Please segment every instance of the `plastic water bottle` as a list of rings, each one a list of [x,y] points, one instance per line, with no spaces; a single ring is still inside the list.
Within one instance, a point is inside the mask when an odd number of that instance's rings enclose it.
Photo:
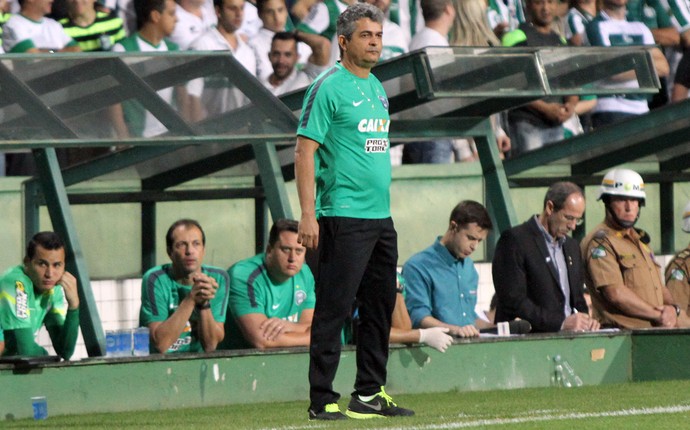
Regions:
[[[33,413],[34,420],[46,420],[48,417],[48,409],[47,400],[45,396],[37,396],[35,397],[31,397]]]
[[[149,329],[146,327],[140,327],[134,330],[134,356],[149,356]]]
[[[557,354],[553,357],[554,369],[554,375],[552,378],[553,383],[557,386],[562,386],[567,388],[575,386],[576,387],[584,386],[582,379],[579,377],[570,363]]]
[[[584,385],[584,384],[581,378],[576,374],[574,378],[574,380],[575,386],[580,387]]]
[[[119,347],[120,339],[118,331],[114,330],[109,330],[105,332],[106,344],[106,357],[117,357],[119,353]]]
[[[565,370],[569,384],[568,386],[575,386],[579,387],[583,385],[583,381],[581,379],[576,373],[573,368],[568,361],[564,361],[563,366]]]
[[[120,341],[118,347],[118,357],[131,357],[133,353],[133,329],[122,329],[118,331],[118,336]]]
[[[553,359],[554,365],[554,381],[556,386],[563,386],[565,377],[564,376],[564,368],[563,370],[562,360],[560,355],[556,355]]]

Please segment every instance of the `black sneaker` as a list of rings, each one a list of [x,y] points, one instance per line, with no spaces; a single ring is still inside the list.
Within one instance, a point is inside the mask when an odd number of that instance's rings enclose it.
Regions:
[[[385,393],[384,387],[381,387],[381,391],[374,396],[370,401],[362,401],[357,394],[353,394],[346,413],[347,416],[354,419],[385,418],[387,417],[410,416],[414,415],[414,411],[407,409],[398,407],[393,401],[391,397]]]
[[[326,405],[323,409],[318,412],[311,408],[308,411],[309,416],[309,420],[344,420],[348,418],[345,415],[341,413],[339,407],[337,403],[331,403]]]

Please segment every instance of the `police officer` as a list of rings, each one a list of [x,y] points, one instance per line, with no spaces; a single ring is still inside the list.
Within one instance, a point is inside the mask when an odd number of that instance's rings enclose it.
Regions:
[[[598,200],[602,200],[605,206],[605,221],[593,229],[581,243],[582,256],[586,266],[586,283],[591,295],[595,316],[604,327],[617,327],[630,329],[656,327],[671,328],[676,326],[681,309],[675,302],[670,292],[661,282],[660,268],[646,239],[634,227],[639,217],[640,209],[645,203],[646,195],[643,180],[639,174],[629,169],[613,169],[606,174],[602,182]]]
[[[690,282],[688,278],[690,274],[690,245],[674,256],[673,260],[666,267],[665,275],[666,285],[681,310],[679,318],[679,326],[684,327],[688,326],[690,321],[687,321],[687,312],[690,305]],[[688,202],[683,211],[683,217],[682,230],[690,234],[690,202]]]

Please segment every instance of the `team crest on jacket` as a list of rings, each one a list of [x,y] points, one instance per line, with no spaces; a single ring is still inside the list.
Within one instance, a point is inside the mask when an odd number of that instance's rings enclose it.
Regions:
[[[378,97],[382,104],[384,108],[384,109],[388,110],[389,108],[389,104],[388,100],[385,96],[379,95],[378,96]]]
[[[306,292],[302,290],[296,290],[294,294],[294,301],[297,306],[301,305],[306,299]]]

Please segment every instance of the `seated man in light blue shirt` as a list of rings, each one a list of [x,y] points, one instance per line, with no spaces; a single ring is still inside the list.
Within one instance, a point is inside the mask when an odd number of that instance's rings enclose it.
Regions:
[[[406,304],[414,327],[424,328],[433,327],[447,327],[450,334],[459,337],[478,337],[480,328],[488,328],[489,324],[476,318],[475,309],[477,301],[478,273],[470,256],[492,228],[492,224],[488,213],[482,205],[474,201],[467,200],[459,203],[451,213],[448,228],[444,235],[438,238],[435,243],[426,249],[412,256],[403,266],[403,275],[407,282]]]

